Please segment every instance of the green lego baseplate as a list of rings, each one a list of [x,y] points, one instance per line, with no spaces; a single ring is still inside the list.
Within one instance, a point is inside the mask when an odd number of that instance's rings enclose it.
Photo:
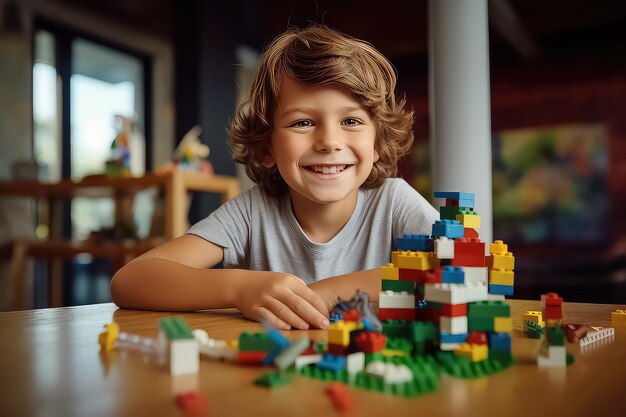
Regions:
[[[512,366],[515,362],[510,350],[496,350],[490,349],[489,354],[489,358],[485,360],[477,362],[472,362],[469,358],[457,355],[451,352],[447,352],[441,351],[436,354],[437,360],[444,372],[452,376],[467,379],[473,379],[488,376],[504,370]]]

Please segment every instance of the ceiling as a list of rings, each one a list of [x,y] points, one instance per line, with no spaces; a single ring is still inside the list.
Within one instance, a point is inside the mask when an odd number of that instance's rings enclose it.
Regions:
[[[393,61],[425,59],[427,52],[427,30],[428,0],[409,1],[403,0],[266,0],[234,0],[232,8],[237,13],[239,40],[259,50],[274,37],[291,25],[302,26],[310,22],[324,23],[346,33],[369,41]],[[491,55],[530,58],[555,49],[602,45],[612,43],[626,44],[626,2],[619,0],[604,0],[597,2],[586,0],[489,0]],[[181,3],[175,4],[175,0],[111,0],[104,2],[100,0],[55,0],[62,7],[69,7],[135,28],[163,40],[171,40],[174,35],[174,7],[180,8]]]

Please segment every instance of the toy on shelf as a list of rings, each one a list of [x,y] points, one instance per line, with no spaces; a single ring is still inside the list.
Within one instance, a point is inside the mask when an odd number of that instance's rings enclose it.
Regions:
[[[127,117],[119,115],[115,115],[115,121],[118,126],[117,129],[118,131],[110,146],[110,154],[105,163],[105,174],[112,176],[131,176],[131,163],[130,138],[132,131],[132,120]]]
[[[210,154],[210,148],[201,142],[200,137],[202,130],[200,126],[194,126],[184,136],[173,153],[172,160],[175,166],[182,170],[204,172],[212,175],[214,172],[211,162],[207,159]]]

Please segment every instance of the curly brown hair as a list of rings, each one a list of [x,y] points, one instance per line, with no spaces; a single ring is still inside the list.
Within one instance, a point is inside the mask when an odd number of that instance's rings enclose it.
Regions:
[[[261,56],[259,68],[247,97],[240,103],[228,130],[234,160],[246,166],[246,171],[251,180],[262,185],[267,193],[274,196],[283,196],[288,189],[276,166],[267,169],[263,164],[268,154],[273,127],[273,118],[283,77],[290,77],[296,81],[306,85],[338,84],[348,89],[353,95],[356,101],[369,110],[376,127],[375,149],[380,156],[362,187],[373,188],[380,186],[385,179],[397,175],[397,160],[410,151],[414,138],[412,130],[414,112],[405,110],[405,97],[396,100],[394,91],[397,77],[393,65],[369,43],[351,37],[322,25],[318,25],[302,29],[292,28],[275,38]]]

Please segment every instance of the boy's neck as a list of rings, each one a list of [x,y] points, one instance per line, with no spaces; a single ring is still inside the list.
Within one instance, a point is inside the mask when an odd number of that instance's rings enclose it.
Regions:
[[[317,203],[291,192],[291,200],[293,213],[302,230],[310,240],[316,243],[326,243],[336,236],[342,229],[350,219],[357,205],[359,189],[340,201],[333,203]]]

